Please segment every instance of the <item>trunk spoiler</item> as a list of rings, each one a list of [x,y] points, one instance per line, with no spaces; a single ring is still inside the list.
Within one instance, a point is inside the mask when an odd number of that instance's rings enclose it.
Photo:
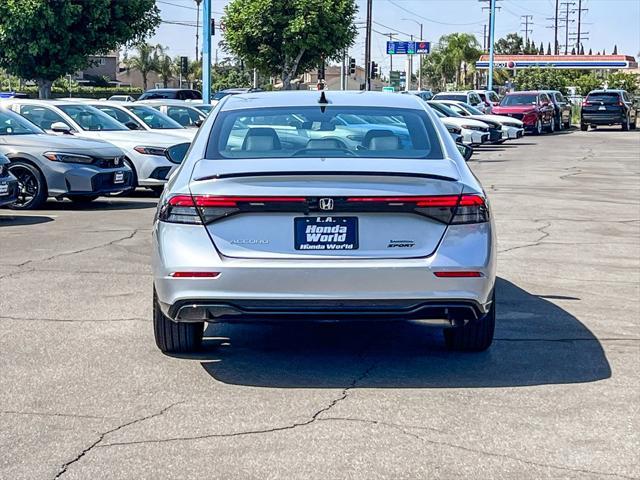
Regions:
[[[422,173],[411,173],[375,171],[376,172],[368,171],[363,172],[359,171],[269,171],[267,172],[243,172],[214,174],[201,177],[193,178],[194,181],[203,181],[217,179],[252,177],[290,176],[384,176],[399,177],[424,178],[448,181],[457,181],[457,179],[452,177],[442,175]]]

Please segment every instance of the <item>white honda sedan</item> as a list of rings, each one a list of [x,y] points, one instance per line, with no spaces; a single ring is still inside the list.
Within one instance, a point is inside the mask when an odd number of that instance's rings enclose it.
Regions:
[[[164,352],[185,352],[199,348],[206,322],[350,321],[355,320],[417,321],[444,329],[446,345],[453,350],[481,351],[492,343],[495,321],[495,269],[496,253],[493,220],[486,195],[445,127],[423,100],[411,95],[392,95],[368,92],[284,92],[280,93],[250,93],[224,97],[208,117],[193,144],[170,148],[167,154],[182,165],[170,179],[159,203],[153,229],[154,325],[156,344]]]

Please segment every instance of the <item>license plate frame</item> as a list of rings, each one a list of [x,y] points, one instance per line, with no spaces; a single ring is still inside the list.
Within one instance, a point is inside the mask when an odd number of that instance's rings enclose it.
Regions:
[[[114,173],[113,182],[115,184],[121,184],[125,183],[125,177],[124,172],[123,172],[119,171],[121,172],[116,172]]]
[[[298,251],[351,251],[359,249],[359,221],[358,217],[348,216],[333,216],[326,215],[322,216],[316,216],[294,217],[294,248]]]

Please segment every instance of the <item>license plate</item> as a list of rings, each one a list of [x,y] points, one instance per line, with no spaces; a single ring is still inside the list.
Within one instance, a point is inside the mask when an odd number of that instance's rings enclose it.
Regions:
[[[601,106],[597,109],[602,111],[606,110],[606,107],[605,106]]]
[[[115,172],[114,177],[114,184],[124,183],[124,172]]]
[[[294,218],[295,250],[353,250],[358,249],[358,221],[357,217],[301,217]]]
[[[1,184],[0,185],[0,195],[4,196],[9,194],[9,185],[5,183]]]

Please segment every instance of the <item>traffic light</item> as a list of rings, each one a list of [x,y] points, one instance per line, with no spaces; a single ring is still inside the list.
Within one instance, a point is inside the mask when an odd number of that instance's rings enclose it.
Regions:
[[[379,65],[372,61],[371,60],[370,77],[373,78],[377,78],[379,74]]]
[[[351,58],[350,56],[349,61],[349,74],[353,75],[354,74],[356,73],[356,62],[355,58]]]
[[[180,59],[180,72],[182,76],[186,76],[188,73],[188,57],[186,56],[181,56]]]

